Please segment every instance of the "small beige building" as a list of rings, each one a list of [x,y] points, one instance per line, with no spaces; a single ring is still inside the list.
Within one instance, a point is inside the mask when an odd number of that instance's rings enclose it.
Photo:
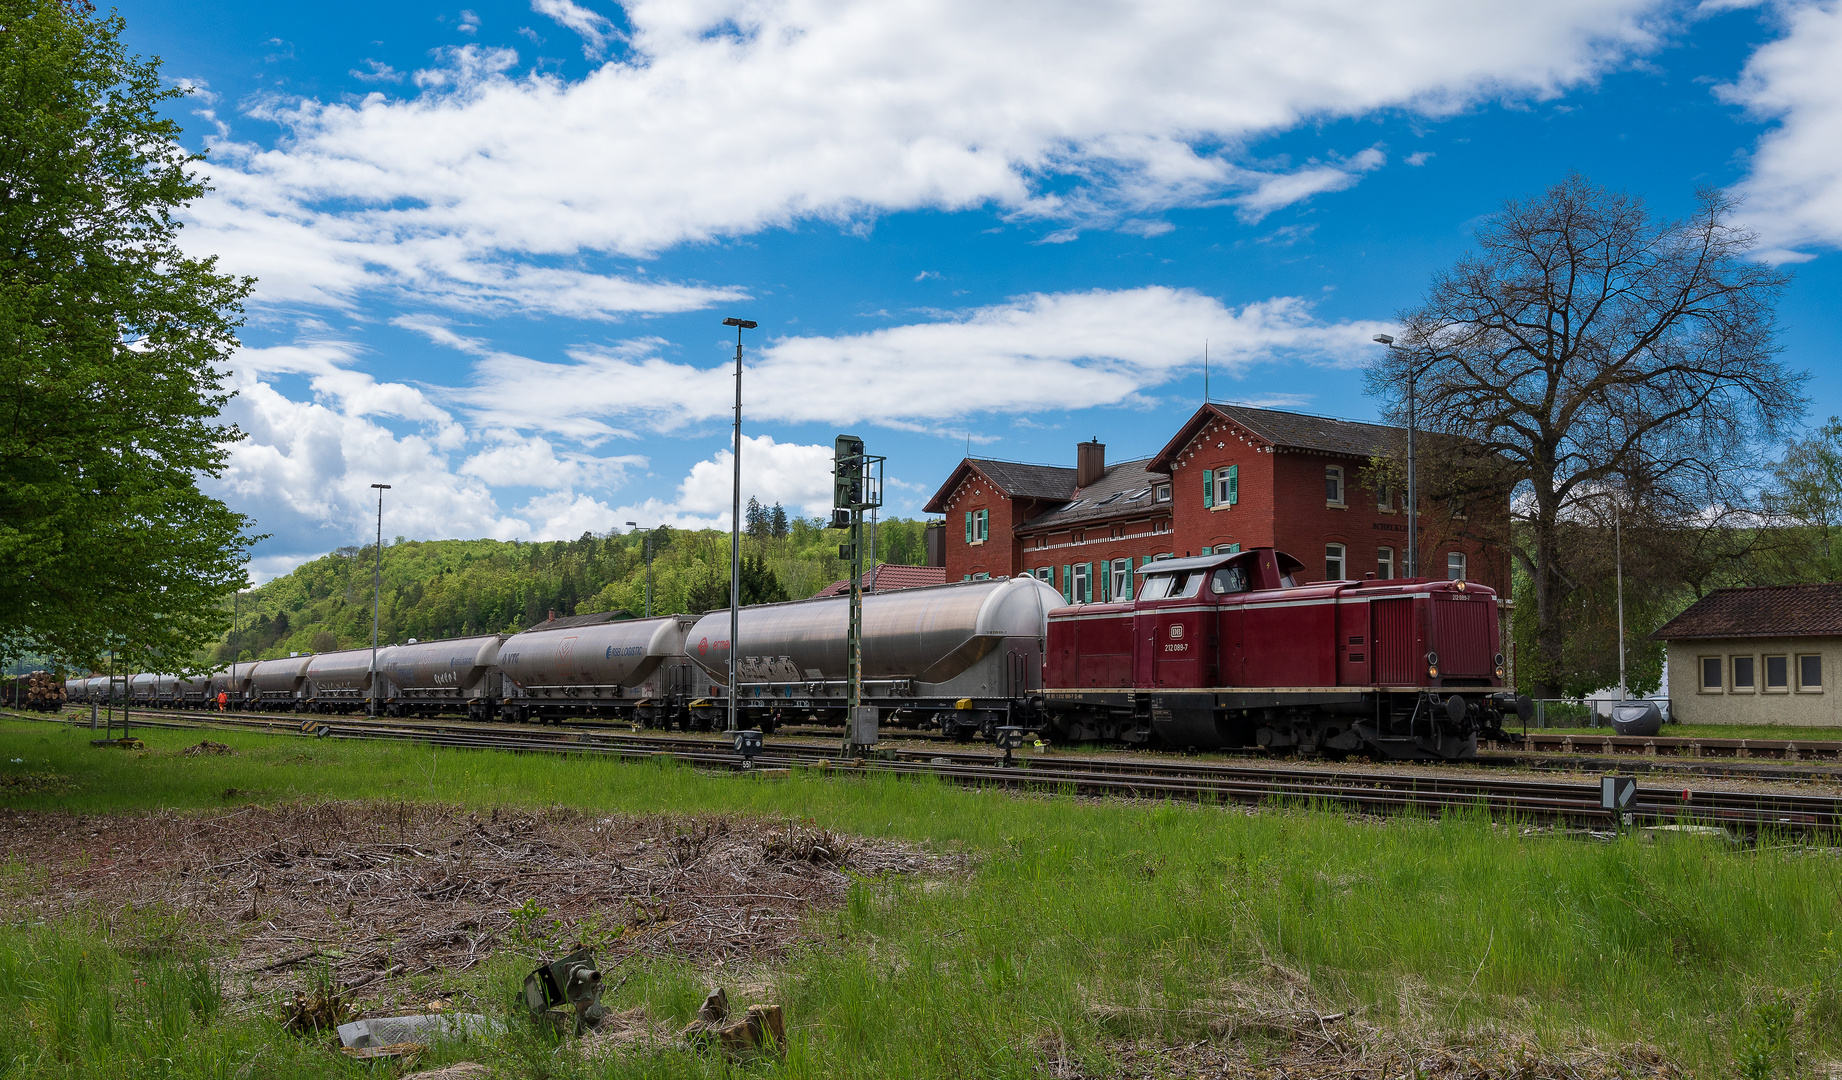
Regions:
[[[1832,685],[1842,673],[1842,583],[1815,583],[1716,590],[1651,635],[1667,643],[1669,694],[1673,719],[1684,723],[1842,726],[1842,688]]]

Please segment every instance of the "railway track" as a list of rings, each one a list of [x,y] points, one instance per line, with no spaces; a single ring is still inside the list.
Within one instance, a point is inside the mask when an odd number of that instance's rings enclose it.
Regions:
[[[1253,766],[1185,758],[1023,754],[1009,767],[992,753],[922,749],[881,753],[873,757],[841,761],[837,749],[816,743],[772,739],[752,763],[757,770],[822,768],[846,773],[927,776],[980,787],[1019,789],[1099,797],[1161,798],[1248,804],[1323,804],[1376,813],[1483,810],[1502,818],[1610,828],[1614,821],[1600,806],[1599,785],[1515,777],[1489,777],[1420,768],[1399,772]],[[743,763],[728,742],[707,736],[623,732],[609,729],[402,721],[247,714],[188,715],[171,713],[139,714],[137,726],[192,730],[243,729],[357,740],[407,742],[456,748],[677,761],[701,767],[736,771]],[[1842,797],[1639,785],[1629,810],[1632,825],[1717,825],[1749,832],[1828,833],[1842,827]],[[56,723],[82,723],[72,717],[16,716]]]

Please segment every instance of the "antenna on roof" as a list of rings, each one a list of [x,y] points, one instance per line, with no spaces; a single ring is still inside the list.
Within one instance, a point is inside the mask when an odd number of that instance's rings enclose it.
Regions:
[[[966,439],[966,447],[965,456],[969,458],[970,454],[970,436],[968,432]]]
[[[1205,339],[1205,404],[1210,400],[1209,378],[1210,374],[1209,369],[1208,339]]]

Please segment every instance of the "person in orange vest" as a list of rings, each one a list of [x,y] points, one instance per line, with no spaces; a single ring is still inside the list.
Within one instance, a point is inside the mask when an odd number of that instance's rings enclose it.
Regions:
[[[228,693],[221,690],[217,697],[217,701],[220,712],[227,711]]]

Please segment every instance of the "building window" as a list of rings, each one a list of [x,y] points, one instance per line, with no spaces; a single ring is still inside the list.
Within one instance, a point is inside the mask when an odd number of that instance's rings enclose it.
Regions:
[[[1078,530],[1071,533],[1072,544],[1081,545],[1085,543],[1085,530]]]
[[[967,544],[975,544],[984,542],[988,538],[989,524],[989,509],[965,512],[965,539]]]
[[[1089,564],[1085,563],[1078,563],[1073,565],[1073,574],[1072,593],[1074,602],[1080,603],[1091,600],[1091,586]]]
[[[1205,505],[1220,508],[1230,507],[1238,503],[1238,464],[1219,470],[1205,470],[1205,484],[1209,487],[1205,492]]]
[[[1394,496],[1391,486],[1384,483],[1378,485],[1376,489],[1377,499],[1377,508],[1379,512],[1390,513],[1394,512]]]
[[[1752,692],[1755,688],[1755,657],[1749,656],[1735,656],[1731,658],[1732,688],[1735,692]]]
[[[1788,692],[1788,657],[1781,655],[1764,657],[1765,681],[1764,689],[1768,692]]]
[[[1719,693],[1724,686],[1722,658],[1715,656],[1700,658],[1700,691],[1706,693]]]
[[[977,581],[989,580],[990,576],[989,572],[980,572],[972,575],[972,580]]]
[[[1462,552],[1455,551],[1447,554],[1447,580],[1466,580],[1466,567],[1467,555]]]
[[[1377,577],[1381,579],[1391,579],[1395,577],[1394,566],[1394,551],[1390,546],[1378,547],[1377,560]]]
[[[1113,560],[1111,564],[1111,585],[1110,596],[1117,601],[1128,601],[1132,599],[1132,582],[1133,570],[1131,558]]]
[[[1171,485],[1167,483],[1156,485],[1154,489],[1154,502],[1165,503],[1170,502],[1171,496]]]
[[[1171,525],[1169,519],[1160,519],[1152,522],[1152,532],[1155,534],[1161,534],[1171,532]]]
[[[1797,657],[1798,669],[1798,691],[1803,692],[1822,692],[1822,669],[1821,656],[1817,654],[1804,654]]]
[[[1327,506],[1345,506],[1344,493],[1344,469],[1340,466],[1327,466],[1325,473]]]
[[[1325,580],[1330,581],[1337,581],[1344,580],[1345,551],[1344,545],[1332,543],[1325,546]]]
[[[1054,571],[1053,567],[1040,567],[1035,570],[1035,576],[1040,580],[1054,587]]]

